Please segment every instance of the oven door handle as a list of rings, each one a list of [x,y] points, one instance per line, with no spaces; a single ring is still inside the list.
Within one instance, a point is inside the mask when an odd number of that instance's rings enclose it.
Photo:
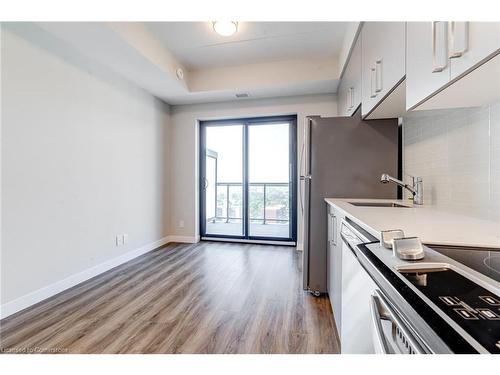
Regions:
[[[384,335],[381,323],[382,320],[391,321],[397,328],[405,338],[409,346],[411,346],[411,352],[417,354],[421,354],[425,352],[417,341],[413,334],[403,321],[396,311],[392,308],[381,291],[377,289],[374,295],[371,296],[371,308],[374,331],[374,337],[375,345],[380,342],[381,353],[389,353],[389,344],[386,340],[391,340],[391,346],[397,347],[397,345],[394,337],[388,337]]]
[[[384,314],[380,313],[378,297],[373,295],[370,298],[370,306],[373,330],[372,334],[373,334],[374,349],[376,354],[385,354],[389,353],[388,347],[382,331],[383,329],[381,324],[381,320],[386,320],[389,318]]]

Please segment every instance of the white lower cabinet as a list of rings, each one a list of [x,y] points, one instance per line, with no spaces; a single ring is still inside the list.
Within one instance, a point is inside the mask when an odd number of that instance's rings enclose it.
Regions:
[[[341,339],[341,354],[356,354],[375,353],[375,350],[372,339],[372,326],[370,306],[370,300],[377,287],[375,283],[361,265],[347,244],[342,241],[342,286]]]
[[[331,306],[333,311],[335,321],[337,329],[340,333],[341,312],[341,247],[340,228],[343,218],[343,216],[331,206],[328,204],[327,209],[328,214],[327,219],[328,236],[327,243],[327,288]]]
[[[328,234],[327,245],[327,288],[329,295],[330,299],[332,299],[333,293],[334,261],[334,255],[336,248],[336,224],[337,218],[335,214],[335,210],[330,206],[328,207],[327,224],[327,230]],[[332,308],[333,310],[333,303],[331,300]]]
[[[339,84],[337,91],[337,99],[338,115],[341,116],[347,116],[349,115],[347,110],[349,103],[348,105],[348,101],[347,84],[343,77]]]

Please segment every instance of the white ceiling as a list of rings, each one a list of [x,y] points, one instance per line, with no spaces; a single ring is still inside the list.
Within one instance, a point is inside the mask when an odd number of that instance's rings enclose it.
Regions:
[[[221,37],[213,31],[211,22],[161,22],[155,23],[123,22],[44,22],[34,25],[39,29],[35,33],[48,32],[68,46],[75,48],[78,52],[103,65],[170,104],[184,104],[236,100],[236,94],[245,93],[251,98],[259,98],[336,92],[341,68],[339,55],[345,54],[348,30],[354,22],[244,22],[239,24],[239,31],[231,37]],[[181,68],[185,75],[180,79],[177,73]],[[24,23],[18,27],[34,27]]]
[[[218,67],[250,64],[273,61],[314,58],[329,58],[339,56],[348,22],[239,22],[238,31],[235,35],[228,37],[223,37],[214,32],[211,22],[155,22],[145,24],[150,31],[186,68],[193,70]]]

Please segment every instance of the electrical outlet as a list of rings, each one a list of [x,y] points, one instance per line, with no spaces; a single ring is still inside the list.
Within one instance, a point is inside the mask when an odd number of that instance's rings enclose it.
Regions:
[[[129,235],[127,234],[123,234],[122,237],[122,244],[125,245],[128,243],[128,239]]]
[[[115,241],[115,245],[117,246],[121,246],[122,242],[123,241],[122,236],[118,235],[116,235]]]
[[[178,224],[179,228],[184,228],[184,224],[185,226],[184,221],[185,220],[179,220],[179,223]]]

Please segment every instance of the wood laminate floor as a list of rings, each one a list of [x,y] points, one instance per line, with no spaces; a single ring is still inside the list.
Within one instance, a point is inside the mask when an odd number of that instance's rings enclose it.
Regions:
[[[328,297],[314,297],[302,291],[299,255],[293,248],[260,245],[202,242],[197,244],[170,244],[135,259],[36,305],[0,321],[0,347],[2,352],[99,353],[338,353],[338,341]]]

